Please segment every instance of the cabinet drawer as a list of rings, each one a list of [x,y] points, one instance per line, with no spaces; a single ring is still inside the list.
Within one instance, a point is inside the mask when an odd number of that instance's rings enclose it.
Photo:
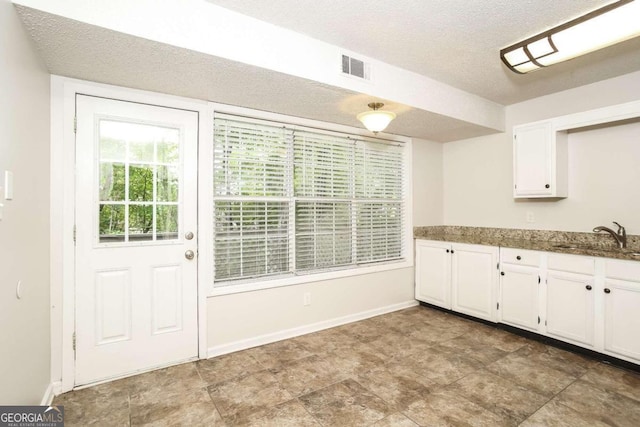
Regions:
[[[502,263],[508,263],[518,265],[524,265],[537,267],[541,265],[540,264],[541,255],[539,252],[516,249],[506,248],[501,248],[501,254],[500,258]]]
[[[595,272],[595,259],[591,257],[585,256],[561,255],[549,254],[548,259],[548,269],[573,273],[577,273],[589,275],[593,275]]]
[[[632,261],[621,261],[607,260],[605,264],[605,275],[609,278],[640,282],[640,262]]]

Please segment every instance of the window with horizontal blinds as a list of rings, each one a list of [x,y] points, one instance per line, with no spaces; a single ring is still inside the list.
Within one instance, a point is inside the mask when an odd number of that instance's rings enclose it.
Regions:
[[[406,249],[404,245],[405,184],[404,145],[394,142],[390,143],[327,131],[226,115],[216,114],[214,121],[214,228],[215,286],[230,286],[266,276],[309,274],[403,259]]]

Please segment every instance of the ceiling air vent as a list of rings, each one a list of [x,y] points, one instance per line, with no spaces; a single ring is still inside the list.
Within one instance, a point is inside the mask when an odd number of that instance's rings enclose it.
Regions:
[[[369,64],[365,62],[346,55],[342,55],[342,73],[350,75],[361,79],[370,80],[370,68]]]

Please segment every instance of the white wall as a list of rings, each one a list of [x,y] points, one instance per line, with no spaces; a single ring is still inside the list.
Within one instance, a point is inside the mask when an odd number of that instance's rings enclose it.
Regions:
[[[0,194],[0,203],[5,204],[0,226],[0,404],[40,404],[50,379],[49,282],[49,74],[39,60],[22,28],[12,5],[8,0],[0,0],[0,186],[5,185],[2,181],[5,169],[14,172],[14,200],[4,202],[4,194]],[[22,280],[22,299],[16,299],[16,282]]]
[[[332,323],[353,320],[355,316],[366,316],[392,309],[397,309],[414,303],[414,288],[413,267],[338,279],[207,298],[207,322],[208,346],[211,354],[222,353],[302,333],[317,327],[326,327]],[[412,145],[413,181],[413,225],[442,225],[442,144],[438,142],[414,139]],[[303,297],[306,292],[311,293],[311,306],[303,306]]]
[[[413,267],[332,280],[215,297],[208,298],[208,348],[215,353],[222,353],[300,334],[296,329],[311,325],[378,310],[394,309],[414,303],[413,278]],[[303,306],[303,296],[305,292],[311,293],[311,305]]]
[[[335,321],[345,321],[352,316],[397,308],[414,302],[414,271],[412,267],[339,279],[208,298],[208,347],[214,354],[285,337],[280,333],[297,334],[311,325]],[[413,225],[442,225],[442,143],[424,140],[414,139],[412,144],[413,202]],[[303,307],[303,294],[311,292],[312,305]]]
[[[420,226],[443,225],[443,143],[425,140],[413,139],[412,170],[413,168],[413,226]]]
[[[640,159],[640,123],[635,123],[571,133],[569,139],[569,198],[557,201],[535,200],[514,200],[512,196],[512,126],[519,124],[632,101],[640,100],[640,71],[612,79],[534,99],[507,107],[507,132],[483,137],[446,143],[443,147],[444,224],[453,225],[544,229],[590,232],[595,225],[606,225],[615,219],[626,226],[629,234],[640,234],[640,174],[637,164]],[[525,220],[526,211],[534,212],[536,222],[528,224]]]

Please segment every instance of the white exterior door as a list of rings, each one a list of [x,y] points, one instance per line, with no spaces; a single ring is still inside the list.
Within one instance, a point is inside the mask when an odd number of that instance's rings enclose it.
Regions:
[[[197,357],[198,352],[197,299],[197,158],[198,113],[193,112],[94,97],[77,95],[76,169],[76,355],[75,386],[137,372]]]

